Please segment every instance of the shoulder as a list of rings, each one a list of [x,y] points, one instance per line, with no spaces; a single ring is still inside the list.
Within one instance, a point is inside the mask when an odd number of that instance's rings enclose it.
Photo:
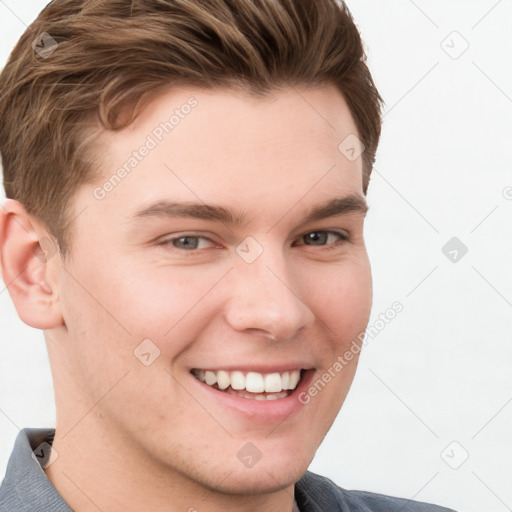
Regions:
[[[324,512],[328,511],[349,512],[454,512],[453,510],[431,504],[362,491],[348,491],[338,486],[329,479],[307,471],[304,476],[297,483],[295,487],[296,498],[301,512]]]

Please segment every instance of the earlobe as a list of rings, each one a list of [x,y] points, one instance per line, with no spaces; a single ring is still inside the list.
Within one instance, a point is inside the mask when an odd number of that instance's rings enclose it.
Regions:
[[[57,274],[50,272],[50,265],[56,265],[58,258],[57,245],[52,241],[50,236],[41,232],[41,228],[38,224],[26,211],[20,202],[9,199],[3,203],[0,209],[0,261],[3,279],[19,315],[22,321],[33,327],[41,329],[48,329],[63,325],[63,320],[60,307],[57,282],[51,282],[51,276]]]

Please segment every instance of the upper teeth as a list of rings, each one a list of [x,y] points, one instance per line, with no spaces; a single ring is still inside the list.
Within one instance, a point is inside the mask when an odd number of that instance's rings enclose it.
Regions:
[[[200,380],[211,386],[217,384],[220,390],[226,389],[230,386],[235,390],[245,390],[249,392],[258,393],[266,392],[273,393],[278,393],[284,390],[291,390],[295,389],[300,379],[300,370],[296,370],[277,373],[264,374],[256,372],[249,372],[245,374],[240,371],[234,371],[230,372],[226,371],[194,370],[193,374]]]

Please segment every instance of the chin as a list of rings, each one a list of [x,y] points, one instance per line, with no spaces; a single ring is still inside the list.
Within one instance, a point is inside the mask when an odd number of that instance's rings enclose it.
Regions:
[[[281,442],[281,446],[277,446],[280,442],[276,439],[269,443],[261,440],[259,444],[261,448],[261,458],[257,459],[258,455],[251,461],[245,464],[241,461],[242,455],[237,456],[240,446],[244,446],[244,442],[237,442],[237,449],[235,453],[227,455],[229,450],[225,451],[223,455],[217,454],[215,463],[208,457],[197,461],[197,464],[191,465],[189,458],[187,465],[181,473],[188,479],[194,481],[211,492],[224,494],[228,496],[259,495],[272,494],[294,485],[306,471],[314,455],[314,451],[296,443],[292,448],[286,443]],[[255,444],[259,443],[255,439]]]
[[[296,465],[292,467],[283,467],[283,464],[274,464],[258,467],[259,464],[252,468],[237,468],[225,477],[221,484],[217,481],[212,484],[211,489],[217,492],[221,492],[228,495],[259,495],[276,493],[295,484],[300,479],[307,469],[308,464]]]

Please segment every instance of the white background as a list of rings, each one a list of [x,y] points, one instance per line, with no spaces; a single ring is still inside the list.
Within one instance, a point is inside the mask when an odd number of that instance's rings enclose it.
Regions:
[[[512,30],[512,2],[508,0],[353,0],[349,5],[368,47],[370,67],[386,105],[382,140],[368,196],[370,206],[366,236],[374,277],[374,304],[371,323],[395,301],[400,301],[405,309],[366,345],[351,393],[310,469],[330,477],[342,486],[434,502],[466,512],[505,512],[512,508],[512,270]],[[4,286],[0,282],[0,475],[4,472],[19,427],[54,426],[55,411],[51,378],[42,333],[20,323]],[[0,0],[0,67],[5,62],[13,45],[46,2],[34,0]],[[468,252],[454,264],[442,253],[443,246],[454,236],[467,246]],[[458,466],[468,453],[469,457],[457,470],[449,466]]]

